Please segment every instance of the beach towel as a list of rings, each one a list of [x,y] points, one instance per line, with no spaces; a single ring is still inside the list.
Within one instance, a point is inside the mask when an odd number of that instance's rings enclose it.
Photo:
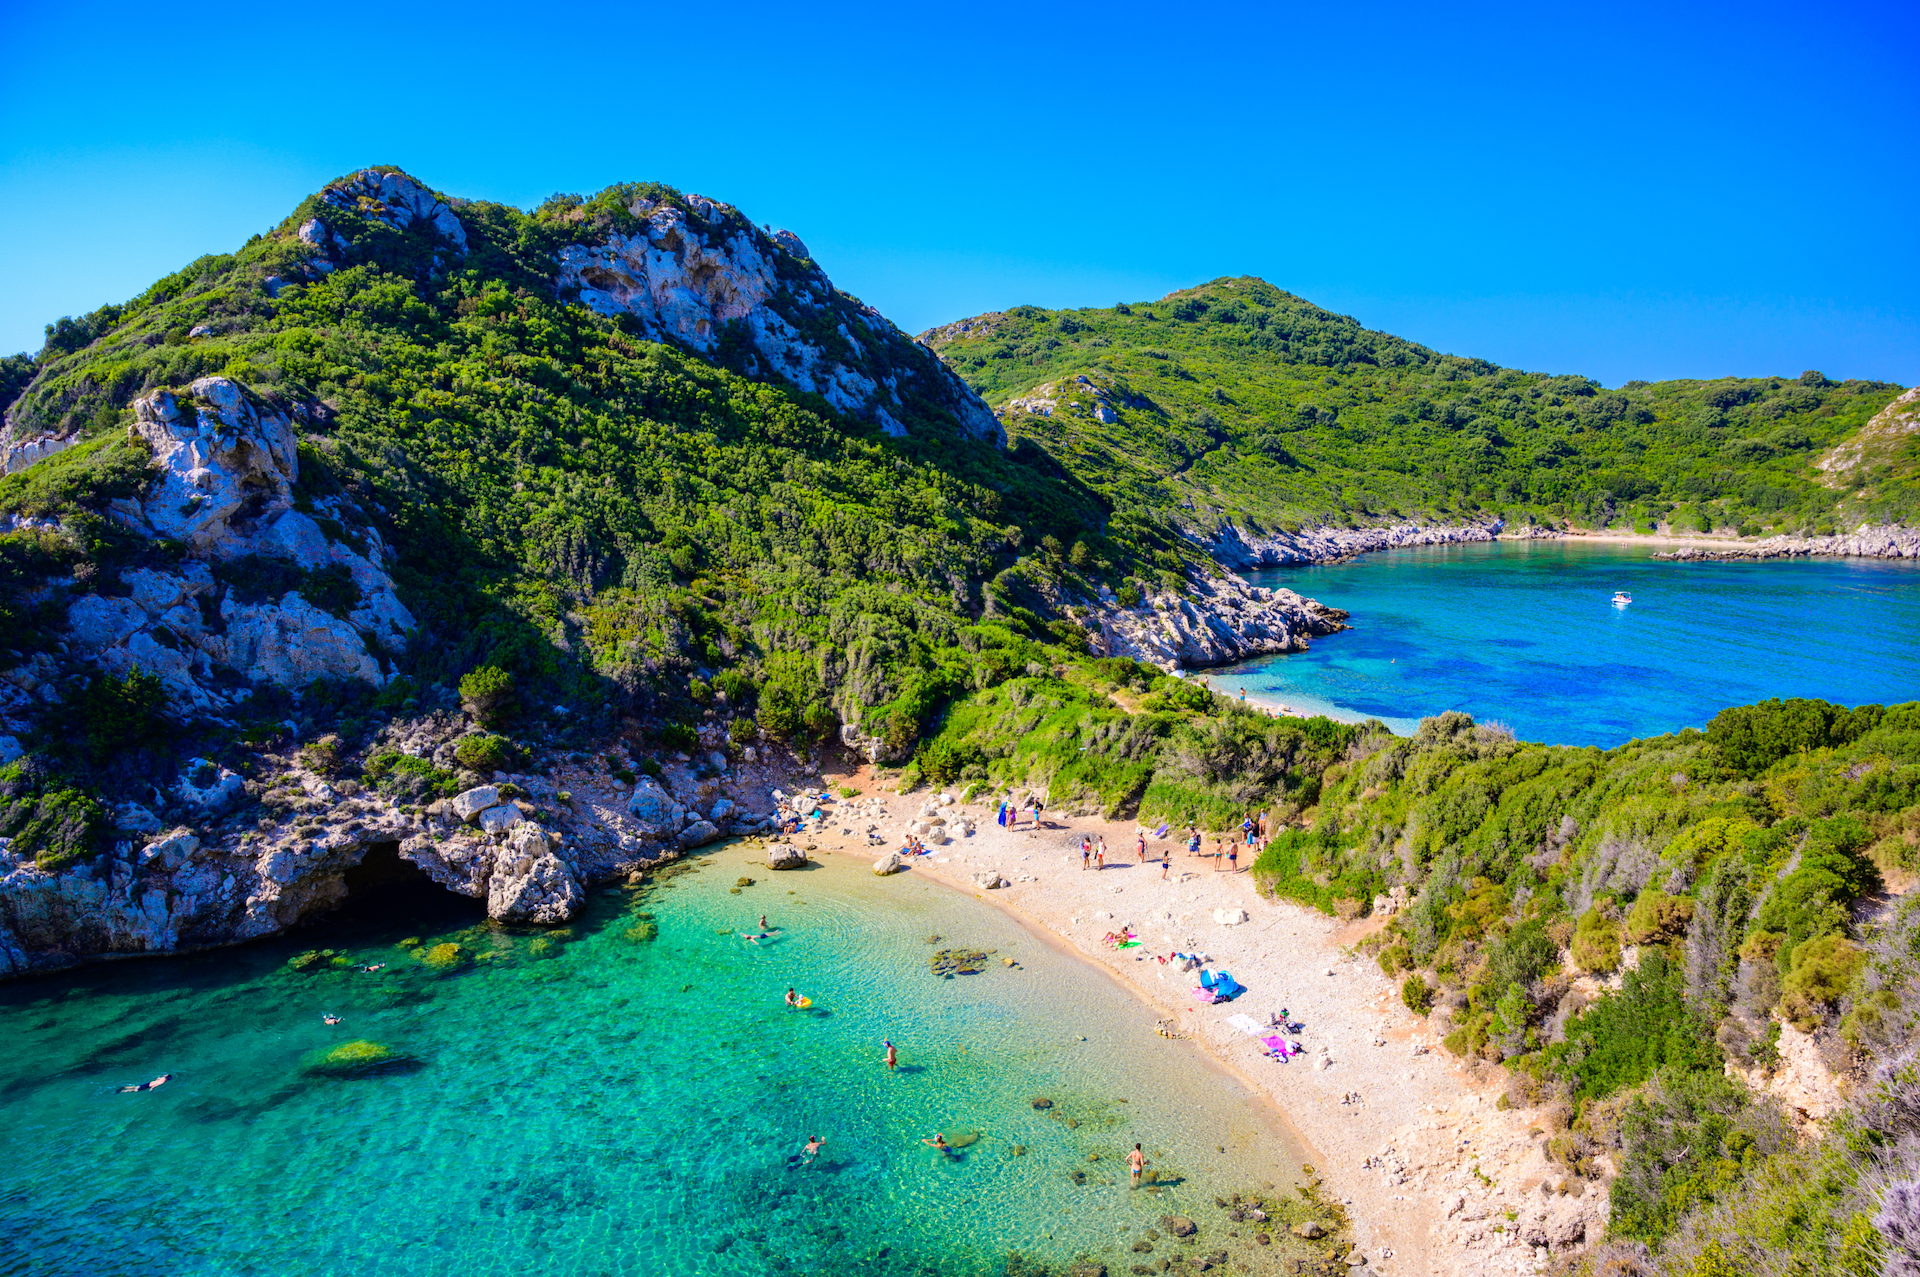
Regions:
[[[1216,996],[1212,990],[1207,988],[1197,988],[1193,990],[1194,996],[1200,1001],[1207,1004],[1211,1004],[1216,1000]]]
[[[997,820],[999,825],[1004,828],[1008,824],[1007,811],[1007,806],[1004,802],[999,805]]]
[[[1157,840],[1166,838],[1169,831],[1169,825],[1164,822],[1156,828],[1152,836]]]
[[[1225,1023],[1247,1035],[1258,1035],[1260,1030],[1258,1025],[1251,1016],[1244,1013],[1240,1013],[1229,1017]]]

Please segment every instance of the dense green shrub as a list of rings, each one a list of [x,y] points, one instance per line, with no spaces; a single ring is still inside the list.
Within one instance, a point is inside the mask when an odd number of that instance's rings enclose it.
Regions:
[[[1623,938],[1626,944],[1656,944],[1671,941],[1684,933],[1694,914],[1695,902],[1687,897],[1674,897],[1656,889],[1648,889],[1637,898],[1626,920]]]
[[[1408,976],[1402,984],[1401,995],[1404,1005],[1417,1015],[1424,1016],[1430,1011],[1433,1001],[1433,991],[1422,976],[1417,973]]]
[[[167,728],[161,712],[167,707],[167,695],[159,677],[136,668],[121,676],[102,674],[94,676],[79,693],[75,705],[82,742],[93,761],[100,764],[119,751],[153,742]]]
[[[1727,764],[1746,775],[1757,775],[1789,755],[1845,744],[1874,728],[1883,713],[1881,706],[1869,705],[1850,710],[1818,700],[1776,698],[1755,705],[1721,710],[1708,725],[1707,735]]]
[[[1612,971],[1619,965],[1621,957],[1621,938],[1618,924],[1609,918],[1604,909],[1596,906],[1581,916],[1576,925],[1571,944],[1571,957],[1575,966],[1584,971],[1603,974]]]
[[[1681,998],[1681,970],[1657,950],[1645,951],[1638,968],[1626,974],[1620,993],[1597,1002],[1568,1024],[1566,1041],[1548,1048],[1550,1068],[1570,1075],[1577,1099],[1601,1098],[1640,1083],[1665,1066],[1680,1071],[1718,1070],[1722,1063],[1710,1029]]]
[[[508,714],[516,699],[514,678],[510,672],[494,666],[481,666],[463,676],[458,684],[463,706],[482,723],[491,725],[502,721]]]
[[[460,764],[470,770],[483,773],[505,769],[511,761],[511,750],[505,739],[499,736],[484,734],[473,734],[462,738],[455,747],[455,757]]]
[[[1828,934],[1809,940],[1793,949],[1783,984],[1783,995],[1780,1006],[1781,1015],[1803,1032],[1810,1032],[1820,1024],[1829,1008],[1836,1006],[1852,989],[1866,962],[1866,956],[1859,947],[1840,935]]]

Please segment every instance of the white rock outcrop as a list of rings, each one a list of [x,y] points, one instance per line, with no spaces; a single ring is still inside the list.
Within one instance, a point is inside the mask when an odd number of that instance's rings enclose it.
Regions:
[[[964,431],[981,440],[1004,444],[1004,432],[984,402],[926,348],[918,345],[872,308],[838,292],[790,231],[768,237],[729,206],[695,195],[681,203],[639,197],[628,209],[639,225],[592,242],[571,244],[559,250],[556,286],[600,314],[632,316],[650,339],[675,342],[706,355],[715,353],[730,332],[743,344],[736,352],[750,376],[770,375],[804,392],[819,394],[838,411],[873,422],[891,436],[908,432],[900,417],[913,415],[912,401],[952,414]],[[886,347],[885,358],[876,357],[875,347]]]
[[[553,839],[538,823],[518,823],[505,844],[496,850],[486,890],[489,917],[502,921],[545,924],[565,922],[585,903],[587,894],[570,866],[555,851]]]
[[[1097,627],[1095,646],[1103,655],[1129,657],[1167,670],[1223,664],[1263,654],[1307,650],[1310,638],[1345,630],[1348,612],[1326,607],[1291,590],[1255,587],[1236,575],[1229,574],[1210,580],[1191,580],[1185,593],[1160,592],[1129,609],[1104,592],[1092,619]]]
[[[181,396],[158,390],[135,401],[133,433],[152,451],[154,479],[140,499],[120,498],[108,504],[109,517],[144,535],[178,542],[187,552],[177,567],[124,569],[117,591],[80,594],[67,605],[67,636],[94,665],[117,675],[136,668],[158,676],[178,706],[216,716],[249,695],[249,683],[299,687],[324,677],[381,685],[386,680],[379,653],[402,651],[414,623],[384,565],[389,555],[377,531],[337,496],[315,510],[355,545],[332,539],[316,517],[295,508],[293,489],[299,478],[298,440],[289,419],[228,378],[195,380]],[[283,564],[297,587],[243,600],[224,567],[242,559]],[[300,593],[319,578],[337,595],[350,582],[352,599],[337,616]],[[11,671],[6,679],[23,692],[34,693],[32,672]]]

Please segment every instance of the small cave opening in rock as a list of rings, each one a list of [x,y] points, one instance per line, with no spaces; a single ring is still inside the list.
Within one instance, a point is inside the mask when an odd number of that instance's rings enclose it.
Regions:
[[[384,929],[397,927],[403,930],[429,932],[461,928],[485,919],[485,901],[459,894],[434,881],[423,869],[400,855],[398,842],[382,842],[369,845],[359,863],[343,872],[346,900],[328,919],[329,923]]]

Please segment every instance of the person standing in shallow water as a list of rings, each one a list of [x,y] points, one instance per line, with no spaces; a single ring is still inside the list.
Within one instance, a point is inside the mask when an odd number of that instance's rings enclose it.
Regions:
[[[1145,1164],[1145,1158],[1140,1144],[1136,1143],[1132,1152],[1128,1154],[1126,1159],[1129,1169],[1131,1185],[1137,1188],[1141,1182]]]
[[[897,1069],[897,1052],[894,1044],[889,1039],[884,1041],[885,1051],[885,1066],[890,1073]]]

